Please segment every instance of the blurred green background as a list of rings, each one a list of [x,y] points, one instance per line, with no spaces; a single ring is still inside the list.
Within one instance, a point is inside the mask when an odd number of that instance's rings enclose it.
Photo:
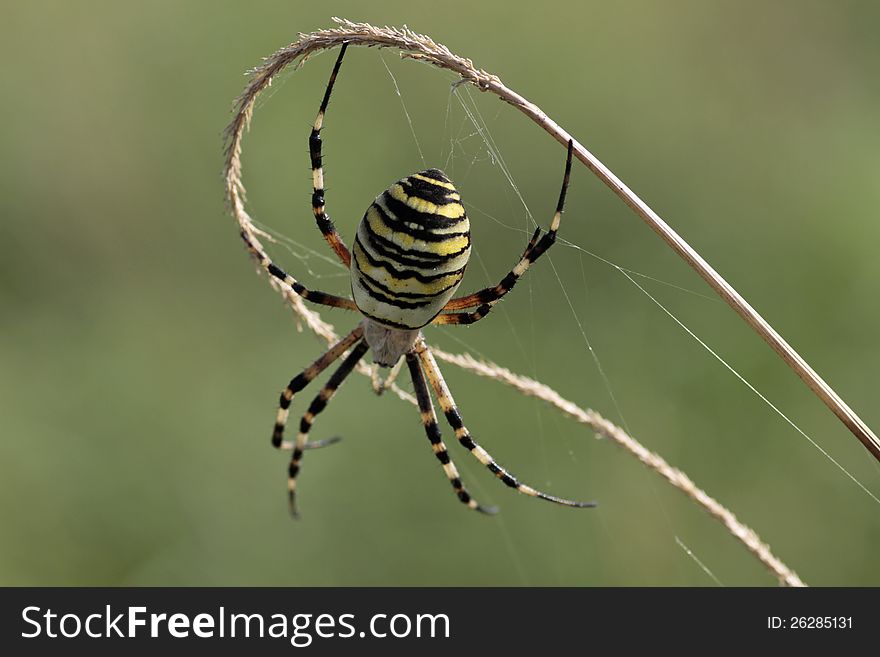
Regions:
[[[330,26],[332,15],[424,31],[536,102],[619,174],[750,300],[876,430],[880,425],[877,391],[880,167],[880,8],[871,2],[555,2],[517,5],[505,3],[330,2],[5,2],[0,37],[0,208],[0,527],[0,584],[27,585],[770,585],[776,583],[721,526],[625,453],[537,402],[447,365],[445,372],[473,434],[521,479],[555,494],[600,501],[597,510],[573,511],[516,495],[497,482],[456,444],[449,447],[474,495],[503,509],[494,519],[465,511],[456,501],[426,442],[416,410],[390,396],[376,398],[363,377],[352,378],[315,426],[315,438],[344,435],[341,445],[307,455],[301,480],[301,522],[288,519],[285,498],[286,459],[268,444],[279,389],[322,350],[249,263],[223,201],[221,134],[247,69],[303,32]],[[428,340],[452,351],[467,350],[544,381],[578,404],[597,409],[676,465],[757,531],[809,584],[879,585],[880,505],[752,393],[614,268],[575,248],[553,250],[490,318],[470,328],[427,329]],[[398,177],[429,165],[445,167],[470,205],[476,253],[463,287],[474,289],[502,276],[519,255],[530,223],[522,204],[461,107],[473,100],[535,220],[547,226],[557,192],[565,152],[517,112],[478,92],[450,91],[451,75],[383,51],[353,49],[344,65],[325,128],[329,211],[348,240],[371,198]],[[646,289],[726,359],[873,494],[880,494],[880,469],[864,449],[725,305],[636,218],[582,167],[576,166],[562,232],[564,239],[640,274]],[[328,254],[310,215],[307,135],[335,55],[323,54],[281,77],[260,101],[245,146],[245,181],[254,218],[297,243],[272,254],[308,283],[338,294],[347,292],[346,273],[315,254]],[[328,310],[322,315],[346,331],[356,317]],[[411,131],[389,70],[412,120]]]

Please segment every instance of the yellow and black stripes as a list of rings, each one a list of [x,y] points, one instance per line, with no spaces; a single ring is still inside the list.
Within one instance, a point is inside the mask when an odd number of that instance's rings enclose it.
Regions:
[[[300,470],[302,457],[305,449],[309,448],[308,435],[317,415],[321,413],[344,381],[351,373],[369,347],[362,339],[352,350],[312,401],[307,410],[301,418],[299,430],[294,446],[288,470],[288,486],[289,508],[291,513],[295,518],[298,514],[295,503],[296,481]],[[325,444],[335,442],[336,438],[321,442]],[[315,442],[311,446],[318,446]]]
[[[263,269],[285,286],[291,288],[296,294],[309,301],[322,305],[351,310],[359,310],[352,300],[322,292],[308,289],[272,262],[268,255],[254,244],[245,232],[241,230],[240,235],[251,253],[258,261]]]
[[[465,488],[455,465],[452,461],[442,440],[440,431],[438,427],[436,415],[425,378],[420,366],[418,356],[413,352],[409,352],[406,356],[406,361],[412,378],[422,422],[434,453],[439,461],[459,500],[470,508],[485,513],[493,514],[497,512],[496,508],[482,506],[473,499]]]
[[[283,436],[289,413],[290,408],[294,395],[302,390],[323,371],[339,358],[356,342],[362,338],[364,332],[363,325],[359,324],[355,329],[336,343],[332,347],[294,378],[289,383],[280,395],[279,404],[272,436],[272,446],[281,449],[293,449],[293,443],[283,441]]]
[[[313,183],[312,206],[317,225],[327,242],[346,267],[350,266],[351,254],[338,233],[330,218],[325,211],[325,196],[321,133],[324,118],[336,78],[340,69],[347,45],[343,44],[329,80],[327,87],[309,137],[309,146]]]
[[[352,290],[356,304],[364,315],[386,326],[401,329],[417,329],[429,323],[450,299],[461,282],[470,254],[470,225],[459,195],[451,181],[438,169],[427,169],[396,182],[376,198],[367,210],[359,225],[354,245],[351,266]]]
[[[496,285],[453,300],[466,269],[471,251],[470,224],[457,189],[440,169],[427,169],[395,182],[372,202],[359,224],[351,253],[347,248],[326,212],[321,132],[327,107],[347,47],[342,45],[308,140],[312,173],[312,207],[318,228],[339,259],[350,269],[353,300],[307,288],[272,262],[252,233],[244,230],[240,234],[252,255],[281,286],[308,301],[327,306],[360,311],[365,320],[289,382],[281,394],[272,435],[273,447],[292,451],[288,469],[288,495],[291,514],[296,516],[296,484],[305,450],[337,443],[336,437],[310,442],[309,435],[315,420],[370,348],[376,366],[396,367],[383,384],[374,366],[373,386],[378,394],[393,382],[404,356],[409,369],[424,429],[434,453],[459,500],[470,509],[493,514],[496,509],[479,505],[467,491],[442,439],[431,394],[435,396],[459,443],[506,485],[526,495],[571,507],[594,507],[594,502],[579,502],[550,495],[520,482],[472,438],[420,330],[428,324],[469,324],[484,318],[501,298],[511,291],[530,266],[555,243],[570,177],[573,147],[569,141],[564,178],[555,214],[547,233],[536,230],[515,267]],[[350,350],[302,415],[296,440],[283,440],[293,397]]]
[[[439,324],[471,324],[485,317],[499,300],[513,289],[519,279],[537,259],[541,257],[555,242],[564,209],[565,199],[569,184],[573,151],[573,142],[569,140],[567,156],[563,181],[555,212],[548,232],[542,235],[540,227],[535,231],[520,260],[512,270],[495,286],[484,289],[467,296],[450,300],[442,310],[449,311],[478,307],[472,312],[446,312],[437,316],[432,323]]]
[[[595,502],[581,502],[557,497],[540,491],[522,483],[496,462],[488,452],[475,442],[464,425],[458,409],[433,356],[423,340],[418,340],[414,349],[447,420],[454,430],[459,443],[468,450],[499,479],[508,486],[524,494],[566,506],[581,508],[596,506]]]

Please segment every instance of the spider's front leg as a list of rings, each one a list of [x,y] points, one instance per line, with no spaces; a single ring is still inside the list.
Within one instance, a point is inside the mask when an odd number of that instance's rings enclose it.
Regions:
[[[338,437],[315,443],[308,443],[308,435],[318,414],[322,412],[333,397],[340,386],[351,373],[357,364],[369,348],[365,340],[360,340],[313,400],[301,419],[298,435],[294,444],[288,471],[289,508],[292,516],[298,517],[295,501],[296,485],[304,450],[310,447],[318,447],[338,441]]]
[[[410,351],[405,356],[411,375],[423,425],[435,455],[440,462],[459,500],[470,508],[488,514],[493,514],[497,512],[497,508],[483,506],[473,499],[465,488],[455,465],[452,461],[442,440],[440,431],[437,424],[437,419],[426,381],[419,362],[419,357],[414,351]]]
[[[518,263],[496,286],[486,288],[470,295],[450,300],[443,309],[445,312],[440,314],[433,320],[433,324],[472,324],[487,316],[497,302],[515,287],[517,282],[535,261],[543,255],[555,242],[565,204],[565,199],[570,179],[573,150],[573,141],[569,140],[564,176],[555,212],[548,232],[542,235],[540,227],[534,233]],[[476,310],[469,312],[447,312],[470,308],[477,306]]]
[[[308,434],[315,417],[325,408],[327,403],[367,349],[366,344],[363,340],[363,325],[358,325],[354,330],[335,344],[304,370],[290,381],[281,394],[272,435],[272,445],[277,449],[293,451],[288,473],[289,477],[288,489],[291,512],[295,517],[294,494],[296,479],[304,450],[322,447],[335,443],[340,439],[335,437],[313,442],[308,442]],[[295,395],[303,389],[356,343],[357,345],[312,402],[301,421],[296,441],[292,442],[283,439],[291,405]]]
[[[289,414],[289,410],[295,395],[307,386],[328,367],[341,357],[350,347],[361,339],[363,335],[363,325],[358,325],[355,329],[332,346],[309,366],[291,380],[281,393],[272,436],[272,445],[276,448],[286,450],[293,449],[293,443],[283,440],[284,433]]]
[[[459,443],[468,450],[499,479],[505,484],[521,493],[566,506],[581,508],[597,506],[595,502],[583,502],[558,497],[545,493],[522,483],[494,460],[492,456],[473,439],[465,426],[447,385],[432,354],[421,338],[414,347],[414,353],[418,358],[433,389],[447,420],[454,430]]]

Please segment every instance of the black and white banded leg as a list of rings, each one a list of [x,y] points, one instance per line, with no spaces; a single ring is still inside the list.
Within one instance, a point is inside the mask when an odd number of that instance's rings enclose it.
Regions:
[[[282,439],[289,415],[289,411],[294,395],[302,390],[328,367],[342,356],[345,351],[363,337],[363,326],[359,325],[355,329],[332,346],[323,354],[299,374],[293,378],[281,393],[272,436],[272,445],[277,448],[286,450],[293,449],[293,443]]]
[[[298,435],[294,444],[288,472],[288,487],[290,512],[294,517],[298,516],[295,503],[295,496],[297,479],[301,466],[301,462],[304,451],[309,445],[308,436],[315,419],[325,408],[343,382],[351,373],[359,361],[369,348],[366,341],[362,340],[354,346],[351,352],[332,375],[328,381],[313,400],[301,419]],[[330,444],[338,439],[331,439],[317,443],[310,443],[314,447]]]
[[[513,289],[517,282],[535,261],[539,258],[555,243],[563,212],[567,190],[569,185],[573,151],[573,142],[569,140],[567,156],[563,181],[555,213],[548,232],[542,235],[540,227],[534,233],[518,263],[496,286],[487,288],[467,296],[453,299],[446,304],[443,311],[454,311],[477,306],[476,310],[469,312],[444,312],[434,319],[434,324],[471,324],[485,317],[500,299]]]
[[[325,193],[321,134],[324,118],[336,78],[340,68],[348,44],[343,44],[330,77],[327,87],[309,137],[309,147],[313,182],[312,205],[314,215],[318,227],[327,242],[345,266],[349,268],[351,261],[351,254],[325,210]]]
[[[498,508],[482,506],[473,498],[465,488],[455,465],[452,461],[442,440],[429,390],[419,360],[419,356],[412,351],[405,355],[412,379],[422,422],[434,453],[439,461],[459,500],[470,508],[488,514],[495,514]]]
[[[272,262],[268,255],[253,242],[244,230],[240,234],[249,251],[259,262],[260,266],[283,285],[290,288],[305,300],[322,305],[350,310],[359,310],[353,300],[318,291],[308,289],[298,281]]]
[[[584,502],[565,499],[545,493],[520,482],[510,473],[497,463],[487,451],[475,442],[464,425],[451,393],[432,354],[421,338],[416,344],[414,349],[447,420],[454,430],[456,437],[461,445],[470,451],[473,455],[505,484],[521,493],[566,506],[581,508],[597,506],[595,502]]]

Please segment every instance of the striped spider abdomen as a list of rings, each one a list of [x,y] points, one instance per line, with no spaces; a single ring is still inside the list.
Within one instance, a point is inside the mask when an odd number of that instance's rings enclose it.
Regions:
[[[430,323],[452,297],[462,280],[470,253],[469,221],[457,190],[447,176],[439,169],[427,169],[397,181],[377,197],[367,210],[358,227],[351,262],[351,284],[354,301],[359,309],[366,317],[392,329],[416,330]]]

